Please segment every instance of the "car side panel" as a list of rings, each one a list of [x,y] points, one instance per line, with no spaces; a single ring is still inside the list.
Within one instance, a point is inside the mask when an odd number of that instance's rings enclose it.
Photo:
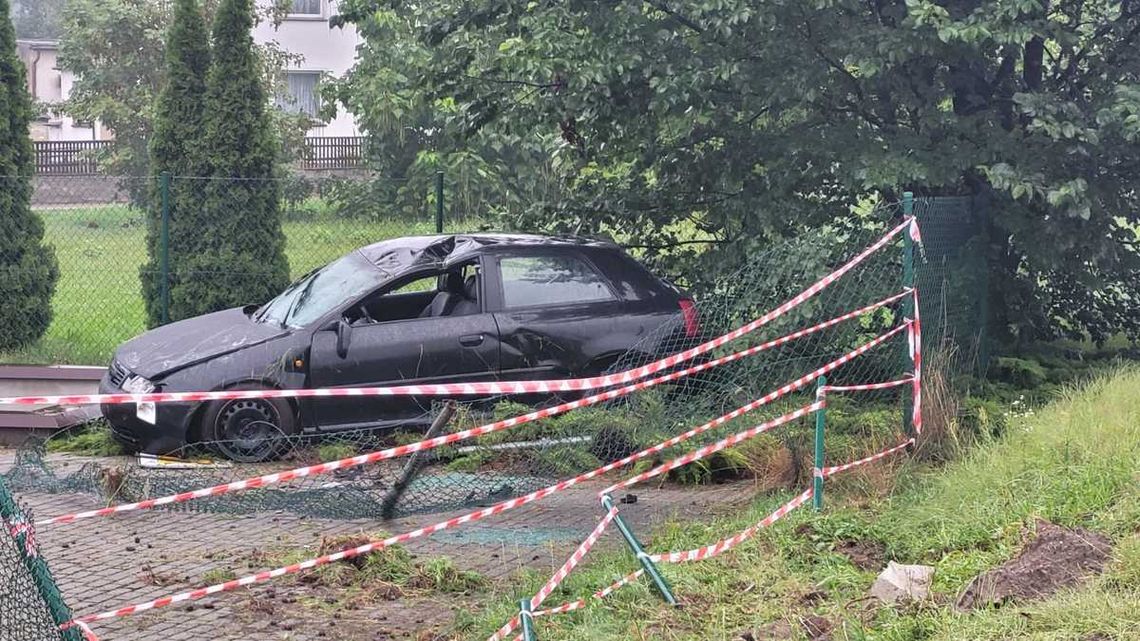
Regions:
[[[486,262],[489,297],[501,334],[501,367],[503,380],[516,380],[578,377],[599,373],[599,367],[612,363],[615,357],[638,345],[641,340],[663,324],[678,316],[678,308],[659,292],[652,295],[646,293],[646,279],[614,277],[608,273],[616,269],[591,255],[572,250],[521,251],[503,250],[496,252]],[[547,255],[564,252],[587,260],[609,283],[616,296],[614,300],[504,310],[501,287],[502,281],[497,258],[515,255]],[[641,294],[643,299],[633,297]]]
[[[342,358],[337,352],[337,337],[335,331],[318,331],[313,336],[309,367],[309,387],[324,388],[494,380],[498,375],[500,354],[498,330],[491,313],[463,316],[401,320],[354,327],[346,355]],[[414,418],[429,410],[434,399],[426,397],[360,397],[346,398],[311,399],[308,404],[320,429],[333,429],[372,425],[396,419]]]

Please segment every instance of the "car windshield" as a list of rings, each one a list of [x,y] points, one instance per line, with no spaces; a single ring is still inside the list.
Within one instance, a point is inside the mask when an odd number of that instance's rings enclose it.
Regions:
[[[383,274],[357,252],[353,253],[314,271],[298,280],[259,310],[254,317],[258,321],[296,328],[305,326],[322,317],[339,306],[364,294],[381,284]]]

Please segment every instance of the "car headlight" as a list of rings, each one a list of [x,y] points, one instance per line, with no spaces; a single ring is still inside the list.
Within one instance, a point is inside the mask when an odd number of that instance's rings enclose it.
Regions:
[[[139,376],[130,376],[122,385],[122,389],[126,392],[132,394],[147,394],[153,392],[156,388],[154,384],[146,378]]]

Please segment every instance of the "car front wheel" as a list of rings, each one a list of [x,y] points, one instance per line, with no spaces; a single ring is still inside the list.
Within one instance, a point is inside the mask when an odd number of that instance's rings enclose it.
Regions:
[[[287,452],[297,431],[297,418],[293,407],[285,399],[235,399],[211,402],[202,416],[202,436],[212,449],[224,457],[237,462],[261,462],[277,458]],[[259,386],[243,385],[231,389],[238,390],[265,389]]]

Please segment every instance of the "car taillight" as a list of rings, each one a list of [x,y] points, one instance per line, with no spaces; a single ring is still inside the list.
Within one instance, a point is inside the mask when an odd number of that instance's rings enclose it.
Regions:
[[[679,304],[682,314],[684,329],[686,337],[692,338],[697,337],[700,333],[700,322],[699,315],[693,300],[689,299],[680,299]]]

